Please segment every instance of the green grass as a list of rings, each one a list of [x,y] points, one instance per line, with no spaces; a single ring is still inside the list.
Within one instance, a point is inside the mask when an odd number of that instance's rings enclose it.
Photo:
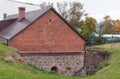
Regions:
[[[15,48],[9,47],[0,42],[0,56],[3,56],[11,54],[15,51],[17,50],[13,49]]]
[[[113,43],[111,48],[111,44],[110,44],[95,46],[91,47],[93,48],[101,50],[106,50],[110,52],[113,52],[111,57],[108,62],[109,64],[110,65],[100,70],[95,74],[91,76],[85,77],[69,77],[55,74],[43,71],[42,71],[38,69],[33,66],[31,66],[18,62],[16,63],[18,64],[14,64],[4,61],[3,58],[7,56],[12,54],[12,52],[16,52],[14,51],[16,50],[10,47],[8,47],[0,43],[0,79],[120,79],[120,43],[118,44],[119,43],[115,44],[114,45]]]

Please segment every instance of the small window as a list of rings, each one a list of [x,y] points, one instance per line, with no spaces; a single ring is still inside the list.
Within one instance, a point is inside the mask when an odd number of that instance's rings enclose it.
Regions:
[[[53,19],[49,19],[49,22],[53,21],[51,20]]]

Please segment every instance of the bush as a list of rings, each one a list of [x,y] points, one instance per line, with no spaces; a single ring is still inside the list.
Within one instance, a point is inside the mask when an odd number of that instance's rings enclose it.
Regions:
[[[102,37],[97,37],[96,36],[95,41],[97,45],[100,44],[104,44],[104,41]]]
[[[107,61],[100,63],[97,68],[97,70],[100,70],[109,65]]]

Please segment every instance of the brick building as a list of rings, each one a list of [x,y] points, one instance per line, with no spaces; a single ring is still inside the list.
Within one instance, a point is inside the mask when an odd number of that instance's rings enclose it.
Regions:
[[[23,59],[26,63],[34,65],[39,68],[45,70],[50,71],[54,70],[59,73],[57,74],[70,75],[74,75],[80,71],[84,66],[84,58],[85,46],[86,42],[80,34],[63,19],[53,8],[48,8],[40,10],[25,12],[25,8],[21,7],[19,9],[19,14],[11,15],[5,18],[4,20],[0,21],[0,40],[7,44],[7,45],[15,47],[19,52],[22,57],[22,61]]]

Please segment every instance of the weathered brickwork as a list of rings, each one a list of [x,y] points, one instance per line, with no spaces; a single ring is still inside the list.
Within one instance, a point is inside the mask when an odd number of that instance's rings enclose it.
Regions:
[[[84,63],[84,53],[70,53],[72,54],[68,53],[70,54],[60,53],[58,54],[36,54],[32,55],[31,53],[31,55],[27,55],[22,57],[23,61],[27,62],[26,63],[34,65],[39,68],[47,71],[51,71],[52,66],[53,67],[56,67],[58,72],[58,74],[67,75],[71,76],[73,75],[80,70],[81,70],[82,67],[83,69]]]
[[[27,28],[20,33],[12,39],[9,41],[9,45],[10,45],[16,48],[20,51],[42,51],[40,52],[45,51],[49,52],[53,51],[70,52],[72,51],[73,52],[79,52],[84,51],[85,45],[85,41],[74,31],[56,14],[51,10],[49,11],[42,16]]]

